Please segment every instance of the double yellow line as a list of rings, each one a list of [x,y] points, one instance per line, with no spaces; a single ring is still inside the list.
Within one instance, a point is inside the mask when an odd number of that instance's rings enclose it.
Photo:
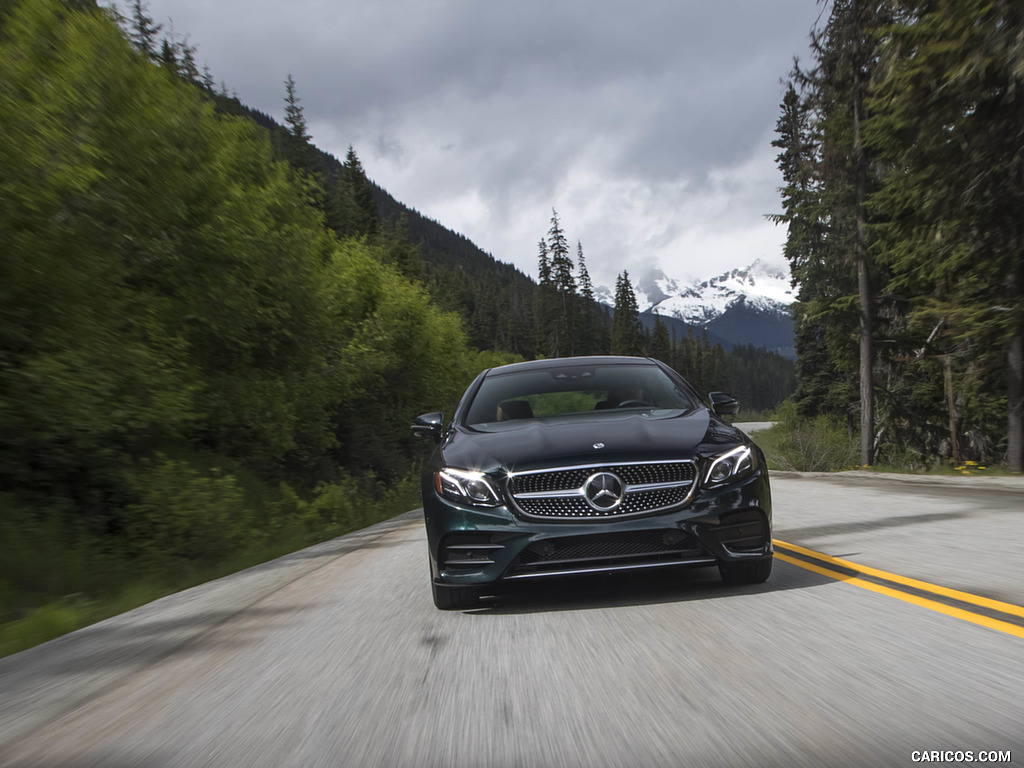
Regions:
[[[834,566],[862,575],[922,592],[938,595],[964,605],[981,608],[1008,616],[1024,619],[1024,607],[986,598],[861,565],[779,540],[772,539],[776,549],[775,558],[824,576],[843,581],[849,584],[1011,635],[1024,638],[1024,626],[990,617],[974,611],[931,599],[829,568],[824,565]],[[789,553],[794,553],[802,557],[795,557]]]

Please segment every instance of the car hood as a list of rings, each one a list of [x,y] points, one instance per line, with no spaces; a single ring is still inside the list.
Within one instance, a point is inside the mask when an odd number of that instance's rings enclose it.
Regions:
[[[441,446],[442,460],[445,465],[483,471],[521,471],[552,466],[688,458],[747,440],[740,431],[712,416],[707,409],[689,411],[665,410],[592,413],[544,418],[527,419],[457,427],[449,432]]]

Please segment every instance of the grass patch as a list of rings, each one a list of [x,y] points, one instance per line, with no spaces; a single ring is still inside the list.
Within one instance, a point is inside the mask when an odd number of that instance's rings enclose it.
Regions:
[[[909,468],[904,466],[884,464],[863,468],[869,471],[884,473],[891,473],[944,476],[985,476],[998,477],[1019,476],[1019,473],[1012,473],[1004,465],[994,464],[983,464],[972,461],[966,461],[956,466],[950,462],[937,463],[925,469]]]
[[[783,469],[778,460],[780,453],[779,443],[781,438],[781,432],[772,427],[768,429],[756,431],[750,437],[763,451],[768,464],[769,470],[779,471]]]
[[[61,540],[45,529],[17,542],[16,558],[21,568],[0,574],[0,636],[0,657],[10,655],[130,610],[170,594],[228,575],[390,518],[418,506],[419,482],[410,477],[386,489],[371,481],[354,482],[338,486],[321,486],[311,500],[304,500],[286,490],[268,494],[263,510],[245,512],[243,518],[265,524],[267,529],[253,532],[241,549],[223,552],[216,560],[147,556],[132,560],[87,550],[98,548],[95,542]],[[64,595],[53,591],[74,582],[74,573],[103,570],[107,573],[88,584],[89,591]]]
[[[0,657],[10,655],[135,608],[177,590],[139,581],[127,587],[123,591],[106,598],[90,598],[81,594],[70,595],[42,605],[32,610],[23,618],[0,625]]]

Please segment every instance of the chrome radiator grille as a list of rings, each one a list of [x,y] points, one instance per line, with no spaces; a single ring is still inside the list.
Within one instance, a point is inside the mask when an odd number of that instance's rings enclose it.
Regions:
[[[545,519],[611,519],[657,512],[681,506],[688,500],[695,486],[696,468],[693,461],[665,461],[625,464],[608,464],[558,468],[510,474],[507,489],[514,508],[524,516]]]

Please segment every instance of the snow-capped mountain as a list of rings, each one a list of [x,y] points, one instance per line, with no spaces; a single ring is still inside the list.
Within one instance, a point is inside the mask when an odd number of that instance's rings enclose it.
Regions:
[[[759,259],[747,268],[732,270],[703,282],[666,295],[664,290],[659,291],[662,285],[674,287],[675,282],[667,279],[637,286],[638,305],[642,311],[656,312],[664,317],[672,317],[693,325],[705,325],[724,315],[734,305],[741,303],[750,309],[789,315],[789,305],[795,300],[789,277],[784,267],[768,264]]]
[[[707,333],[712,343],[722,343],[727,349],[748,344],[769,349],[787,357],[794,358],[793,325],[790,309],[794,297],[787,268],[757,260],[748,267],[729,271],[713,278],[678,289],[678,285],[658,269],[637,282],[635,290],[643,324],[653,328],[656,314],[681,336],[693,329]]]

